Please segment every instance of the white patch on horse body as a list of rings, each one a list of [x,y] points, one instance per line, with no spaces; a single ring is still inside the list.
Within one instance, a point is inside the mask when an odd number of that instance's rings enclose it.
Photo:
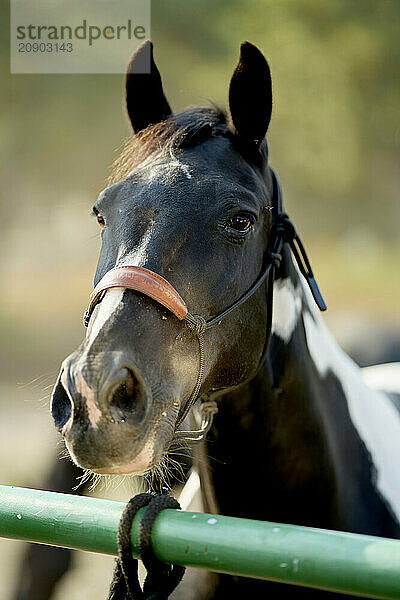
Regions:
[[[200,480],[199,474],[196,469],[192,468],[189,477],[182,490],[179,496],[179,501],[182,510],[187,511],[198,512],[202,512],[204,509],[202,499]]]
[[[400,454],[400,415],[389,397],[367,385],[358,366],[348,357],[338,345],[313,307],[311,307],[313,300],[309,297],[310,307],[314,314],[304,311],[303,318],[308,348],[313,361],[322,378],[330,371],[335,375],[342,385],[346,399],[351,420],[371,456],[377,475],[376,487],[385,498],[400,523],[400,470],[398,466],[398,458]],[[309,296],[309,290],[304,286],[305,293]]]
[[[288,343],[295,329],[301,313],[302,305],[301,295],[298,289],[294,287],[292,280],[288,278],[276,280],[274,283],[273,298],[272,333],[280,337],[286,343]]]

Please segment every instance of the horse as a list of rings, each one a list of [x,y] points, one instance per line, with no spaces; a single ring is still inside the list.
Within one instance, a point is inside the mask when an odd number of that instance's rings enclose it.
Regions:
[[[85,315],[87,334],[80,347],[64,360],[50,401],[53,419],[75,464],[97,474],[146,474],[168,461],[168,453],[197,440],[209,456],[208,479],[221,514],[396,538],[400,537],[400,472],[396,463],[400,452],[400,396],[371,388],[360,370],[335,342],[318,312],[326,308],[299,237],[283,209],[279,182],[269,163],[266,136],[272,113],[272,86],[269,65],[259,48],[244,41],[229,87],[229,115],[216,107],[191,107],[174,114],[163,92],[162,79],[153,58],[153,44],[146,40],[133,55],[126,74],[126,106],[134,134],[118,162],[114,178],[92,207],[100,227],[102,242],[89,308]],[[192,597],[241,598],[244,593],[286,595],[290,598],[337,597],[336,594],[225,575],[216,575],[212,591]],[[204,418],[194,431],[185,430],[188,415],[195,411]]]

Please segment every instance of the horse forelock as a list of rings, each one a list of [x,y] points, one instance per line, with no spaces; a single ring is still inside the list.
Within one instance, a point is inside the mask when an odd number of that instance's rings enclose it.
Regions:
[[[139,165],[149,158],[152,154],[170,156],[183,149],[193,147],[208,139],[216,137],[229,137],[233,136],[227,124],[227,117],[223,110],[215,106],[209,107],[189,107],[181,112],[177,113],[158,123],[150,125],[124,142],[122,150],[117,159],[113,162],[107,184],[111,185],[126,177]]]

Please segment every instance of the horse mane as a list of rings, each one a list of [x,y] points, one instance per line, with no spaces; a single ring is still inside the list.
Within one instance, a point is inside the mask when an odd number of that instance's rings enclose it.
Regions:
[[[171,115],[167,119],[155,124],[150,125],[123,143],[122,150],[120,154],[111,166],[111,171],[106,184],[111,185],[128,176],[132,170],[152,154],[157,153],[160,157],[170,155],[182,149],[196,146],[207,139],[215,137],[230,137],[232,134],[227,124],[227,118],[225,112],[216,106],[208,107],[190,107],[178,113]]]

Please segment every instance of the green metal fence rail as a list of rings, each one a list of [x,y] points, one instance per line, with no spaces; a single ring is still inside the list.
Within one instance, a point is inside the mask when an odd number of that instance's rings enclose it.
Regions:
[[[380,599],[400,599],[400,541],[389,539],[215,515],[177,511],[166,508],[157,518],[153,526],[152,543],[156,557],[166,562],[207,569],[213,571],[269,580]],[[117,554],[116,536],[119,520],[125,503],[14,487],[0,486],[0,536],[113,555]],[[137,557],[137,527],[142,511],[136,517],[132,530],[132,552]]]

